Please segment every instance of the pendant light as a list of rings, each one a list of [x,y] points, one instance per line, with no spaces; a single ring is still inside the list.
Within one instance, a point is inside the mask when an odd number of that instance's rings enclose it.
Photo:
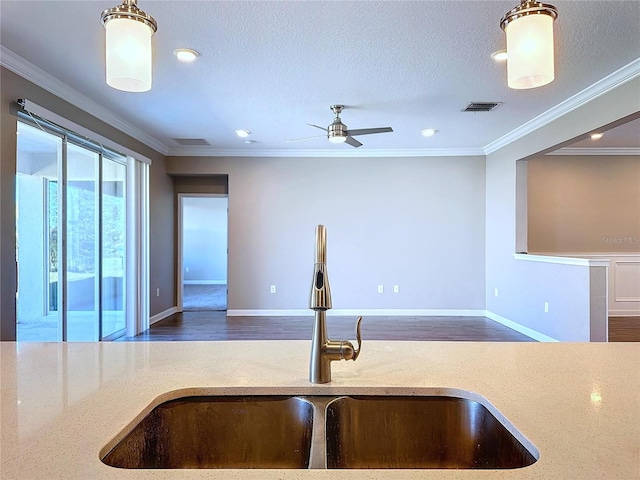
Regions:
[[[558,15],[556,7],[536,1],[522,0],[521,4],[506,13],[500,21],[500,27],[505,31],[507,40],[507,65],[508,87],[516,89],[526,89],[539,87],[547,84],[554,80],[554,57],[553,24]]]
[[[101,21],[106,30],[106,83],[116,89],[131,92],[142,92],[150,90],[152,83],[152,51],[151,38],[158,28],[155,19],[137,7],[137,0],[123,0],[122,5],[103,11],[101,15]]]

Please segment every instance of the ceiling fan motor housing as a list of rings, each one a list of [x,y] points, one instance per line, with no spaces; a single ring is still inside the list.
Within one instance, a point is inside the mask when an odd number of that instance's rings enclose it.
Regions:
[[[347,137],[347,126],[341,122],[339,118],[336,118],[332,124],[327,128],[329,138],[336,137]]]

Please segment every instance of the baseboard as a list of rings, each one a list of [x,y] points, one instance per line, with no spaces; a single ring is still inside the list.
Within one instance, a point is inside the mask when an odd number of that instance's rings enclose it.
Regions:
[[[183,283],[185,285],[223,285],[227,284],[227,280],[184,280]]]
[[[640,316],[640,310],[609,310],[608,315],[608,316],[613,317],[635,317]]]
[[[327,311],[327,316],[429,316],[472,316],[485,317],[485,310],[465,309],[332,309]],[[269,310],[251,309],[242,310],[238,309],[227,310],[227,316],[313,316],[313,312],[309,309],[273,309]]]
[[[164,311],[150,317],[149,321],[149,325],[151,325],[172,315],[178,312],[178,308],[174,306]]]
[[[553,338],[536,331],[506,318],[489,311],[485,311],[484,316],[503,325],[527,336],[531,338],[540,342],[559,342],[559,340]]]

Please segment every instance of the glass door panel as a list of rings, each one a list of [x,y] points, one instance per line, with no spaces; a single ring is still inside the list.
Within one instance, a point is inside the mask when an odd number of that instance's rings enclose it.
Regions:
[[[101,283],[102,313],[102,338],[108,337],[122,331],[126,328],[125,307],[125,274],[126,260],[125,256],[126,240],[126,201],[125,196],[126,174],[126,166],[109,159],[103,157],[102,166],[102,178],[101,215],[102,237],[101,251],[102,255]]]
[[[16,256],[18,263],[18,292],[16,297],[17,341],[62,341],[62,315],[57,303],[62,287],[58,280],[59,270],[58,260],[60,247],[58,243],[58,166],[62,157],[62,138],[18,121],[16,190]]]
[[[96,341],[100,340],[99,323],[99,285],[98,280],[99,266],[98,231],[99,233],[98,216],[97,167],[99,163],[99,154],[70,143],[67,147],[66,180],[66,306],[65,318],[67,324],[66,341]]]
[[[18,341],[78,341],[89,342],[116,338],[126,332],[126,284],[127,206],[126,190],[127,172],[126,157],[95,147],[85,139],[61,132],[50,125],[41,126],[34,118],[18,122],[17,172],[16,179],[16,257],[18,261],[18,292],[16,299]]]

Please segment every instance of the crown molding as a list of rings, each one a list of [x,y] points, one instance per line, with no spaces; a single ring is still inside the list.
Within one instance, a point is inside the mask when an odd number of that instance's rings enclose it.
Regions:
[[[640,147],[621,147],[599,148],[571,148],[567,147],[545,154],[549,156],[595,156],[640,156]]]
[[[588,87],[510,132],[485,146],[483,150],[486,155],[490,154],[523,137],[593,100],[626,83],[640,76],[640,57]]]
[[[220,149],[204,146],[188,146],[182,147],[170,148],[167,155],[180,157],[189,156],[230,157],[267,157],[294,158],[298,157],[311,158],[345,158],[364,157],[368,158],[381,157],[445,157],[484,156],[484,152],[481,148],[429,149],[394,149],[372,150],[306,149],[268,149],[258,150],[248,149],[244,150],[230,149]]]
[[[128,123],[97,103],[18,55],[0,44],[0,65],[1,65],[54,95],[108,124],[164,155],[169,151],[168,147],[142,130]]]

